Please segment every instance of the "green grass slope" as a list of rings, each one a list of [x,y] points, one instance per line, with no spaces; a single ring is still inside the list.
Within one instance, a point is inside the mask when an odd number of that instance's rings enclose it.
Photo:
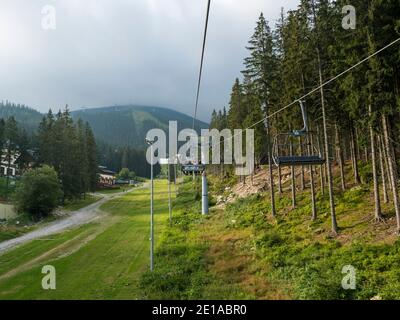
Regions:
[[[115,198],[103,205],[102,209],[109,213],[108,217],[97,222],[88,224],[60,234],[30,242],[0,256],[0,299],[134,299],[140,297],[141,293],[137,284],[140,275],[148,268],[149,258],[149,193],[147,189],[138,189],[119,198]],[[155,218],[156,242],[165,225],[168,216],[167,187],[166,181],[157,181],[155,199]],[[57,280],[57,290],[42,290],[41,285],[41,267],[50,264],[56,268]]]
[[[155,272],[148,272],[149,248],[149,190],[137,190],[105,204],[103,209],[111,213],[108,218],[52,237],[29,243],[0,256],[0,299],[400,299],[400,242],[394,234],[395,228],[393,208],[388,204],[383,206],[385,223],[373,222],[373,205],[370,186],[350,187],[346,192],[336,192],[337,217],[340,228],[338,237],[330,236],[329,198],[321,193],[317,195],[318,220],[311,221],[309,189],[298,193],[296,209],[291,209],[290,190],[277,197],[277,219],[270,218],[269,194],[263,192],[237,200],[224,206],[213,206],[208,216],[200,216],[200,183],[189,178],[180,187],[175,201],[172,224],[168,226],[167,182],[158,181],[156,185],[156,241]],[[57,289],[50,291],[41,290],[41,267],[46,264],[55,265],[57,272]],[[343,290],[343,267],[352,265],[356,272],[356,289]],[[210,176],[211,204],[218,192],[221,179]]]
[[[177,203],[181,203],[179,214],[175,216],[173,229],[167,229],[157,253],[158,269],[154,274],[147,273],[142,277],[141,286],[147,298],[198,299],[354,299],[400,299],[400,241],[395,235],[395,222],[393,210],[389,205],[384,205],[385,223],[373,222],[373,205],[370,186],[364,185],[360,187],[354,187],[343,193],[338,192],[336,198],[337,216],[340,229],[339,237],[330,237],[329,197],[319,193],[317,197],[318,219],[311,222],[310,191],[300,192],[297,197],[298,203],[296,209],[291,209],[291,200],[289,191],[277,197],[277,220],[270,217],[269,193],[260,193],[238,200],[223,207],[213,207],[209,217],[201,217],[192,205],[187,205],[187,196],[178,196]],[[350,265],[356,269],[356,290],[344,290],[341,284],[345,275],[343,268]],[[210,177],[211,190],[217,190],[220,179]],[[188,180],[186,189],[196,190]],[[200,203],[192,195],[192,203]]]

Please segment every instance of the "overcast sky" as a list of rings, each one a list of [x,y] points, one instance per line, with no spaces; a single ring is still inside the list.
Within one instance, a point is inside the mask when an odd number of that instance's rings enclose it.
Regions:
[[[207,0],[11,0],[0,0],[0,99],[26,104],[44,112],[50,107],[57,108],[69,104],[72,110],[83,107],[110,106],[120,104],[135,104],[168,107],[192,116],[194,104]],[[245,47],[261,10],[273,26],[282,6],[287,10],[296,8],[300,0],[212,0],[202,88],[199,107],[199,118],[208,122],[212,108],[227,106],[231,87],[235,78],[241,74],[243,58],[247,55]],[[42,8],[48,4],[56,9],[56,30],[44,30],[42,26]]]

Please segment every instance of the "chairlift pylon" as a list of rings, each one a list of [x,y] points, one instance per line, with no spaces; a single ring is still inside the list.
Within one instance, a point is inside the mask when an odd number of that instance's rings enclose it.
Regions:
[[[316,165],[321,165],[325,163],[325,160],[321,152],[312,142],[315,141],[313,132],[308,130],[308,122],[306,110],[304,106],[303,101],[299,100],[303,122],[303,128],[299,130],[293,130],[289,132],[277,134],[274,138],[272,152],[272,159],[276,166],[293,166]]]

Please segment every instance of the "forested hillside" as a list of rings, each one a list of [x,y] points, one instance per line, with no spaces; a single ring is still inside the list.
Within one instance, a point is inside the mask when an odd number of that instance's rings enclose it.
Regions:
[[[110,107],[87,109],[70,112],[72,119],[77,122],[88,123],[93,130],[97,146],[97,158],[100,164],[106,166],[110,169],[118,172],[123,168],[128,168],[140,176],[150,176],[150,168],[148,165],[144,154],[146,146],[144,140],[148,130],[155,128],[161,128],[168,134],[168,129],[169,121],[177,121],[179,130],[186,128],[192,128],[192,118],[184,114],[169,109],[157,107],[133,106],[116,106]],[[33,109],[22,105],[7,102],[0,104],[0,118],[6,119],[12,116],[17,121],[20,128],[26,130],[32,140],[37,133],[44,115]],[[195,126],[196,130],[209,127],[206,123],[197,120]],[[159,173],[159,167],[156,165],[155,173]]]
[[[319,213],[315,204],[316,192],[329,194],[331,232],[337,235],[339,228],[336,219],[335,198],[350,187],[372,182],[374,198],[374,217],[376,222],[382,222],[384,217],[381,202],[391,203],[397,220],[397,228],[400,233],[400,204],[398,196],[398,161],[400,154],[399,126],[400,54],[399,44],[400,30],[400,8],[398,1],[354,0],[351,4],[356,8],[357,22],[355,29],[345,29],[342,24],[343,16],[342,9],[348,1],[302,0],[297,10],[282,13],[274,27],[261,15],[247,47],[249,55],[244,61],[243,82],[236,78],[233,87],[228,111],[212,112],[211,128],[255,128],[256,163],[268,163],[271,207],[270,215],[276,217],[275,192],[281,193],[281,168],[274,165],[278,156],[310,155],[315,153],[325,161],[325,165],[306,165],[301,168],[300,184],[296,186],[293,165],[291,189],[293,209],[297,207],[296,191],[311,188],[311,206],[310,219],[317,220]],[[308,131],[296,137],[293,131],[304,126],[298,100],[303,100],[308,116]],[[282,133],[291,138],[275,143],[273,138]],[[353,171],[351,181],[344,175],[348,166]],[[332,164],[339,166],[338,177],[332,173]],[[276,180],[272,172],[276,170],[278,176]]]
[[[192,127],[192,117],[170,109],[158,107],[136,106],[114,106],[112,107],[106,107],[80,110],[71,112],[72,118],[76,120],[80,118],[85,122],[89,122],[98,141],[114,146],[124,147],[128,146],[141,149],[145,148],[144,138],[148,130],[155,128],[159,128],[168,131],[168,125],[169,121],[177,121],[179,130]],[[0,118],[8,118],[13,116],[20,125],[28,131],[35,132],[43,116],[41,113],[24,105],[7,102],[0,102]],[[196,120],[195,128],[197,130],[209,127],[206,123]]]
[[[201,181],[188,177],[180,187],[174,206],[175,213],[171,228],[164,233],[156,252],[156,269],[142,276],[141,287],[144,296],[149,299],[364,299],[372,300],[400,299],[399,253],[400,243],[399,165],[400,151],[399,100],[400,38],[400,8],[398,0],[351,0],[357,12],[356,29],[344,29],[342,9],[349,1],[302,0],[297,10],[282,13],[274,27],[261,14],[248,44],[248,56],[244,61],[243,77],[234,81],[229,106],[212,113],[211,128],[224,129],[255,128],[255,152],[256,170],[252,176],[236,176],[233,165],[212,165],[207,168],[211,207],[209,216],[200,216]],[[353,286],[348,286],[343,275],[354,274]],[[305,106],[308,117],[303,121],[301,103]]]
[[[88,191],[94,191],[97,186],[97,176],[98,164],[96,143],[90,125],[79,120],[75,122],[71,118],[68,107],[54,115],[51,110],[43,117],[35,134],[26,132],[25,128],[13,116],[4,119],[0,118],[0,155],[3,161],[2,166],[12,167],[12,160],[16,153],[18,156],[16,162],[18,169],[17,175],[22,176],[33,168],[41,167],[45,165],[51,166],[57,173],[61,184],[63,201],[73,199],[78,199]],[[9,169],[6,175],[4,172],[0,173],[6,176],[7,184],[5,192],[0,197],[9,198],[9,181],[12,175]]]
[[[36,131],[38,125],[43,115],[39,112],[35,110],[24,105],[12,103],[8,101],[0,103],[0,118],[6,119],[13,116],[15,120],[27,131],[31,133]]]
[[[98,140],[113,146],[127,146],[144,149],[146,146],[144,140],[148,131],[154,128],[158,128],[164,130],[167,134],[169,121],[178,121],[178,130],[186,128],[192,128],[192,118],[184,114],[169,109],[157,107],[135,106],[116,106],[112,107],[107,107],[81,110],[72,112],[72,116],[76,119],[80,118],[84,121],[89,122],[93,129],[95,135]],[[195,130],[209,127],[206,123],[200,121],[196,121]]]

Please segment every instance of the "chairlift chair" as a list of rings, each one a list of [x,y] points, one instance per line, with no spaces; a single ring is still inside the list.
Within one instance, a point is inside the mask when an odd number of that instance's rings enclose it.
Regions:
[[[195,174],[193,175],[199,176],[197,175],[202,175],[206,168],[205,164],[202,163],[202,160],[195,159],[191,158],[186,158],[186,164],[182,164],[181,169],[182,173],[187,176],[191,175]],[[198,143],[198,147],[201,151],[201,142]]]
[[[293,130],[289,132],[277,134],[274,139],[272,150],[272,159],[276,166],[294,166],[317,165],[321,165],[325,163],[325,160],[320,150],[311,142],[316,140],[314,132],[308,130],[307,115],[303,102],[299,100],[304,125],[302,129],[298,130]]]
[[[184,175],[191,175],[193,174],[198,175],[202,175],[202,174],[205,170],[205,165],[203,164],[199,164],[187,163],[189,164],[182,165],[181,169]]]

